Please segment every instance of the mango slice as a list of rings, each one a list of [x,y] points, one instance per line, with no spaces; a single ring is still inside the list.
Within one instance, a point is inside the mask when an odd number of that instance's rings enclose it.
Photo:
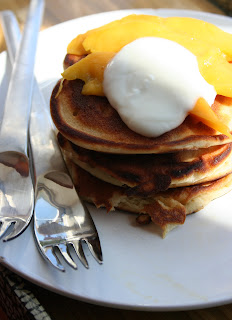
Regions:
[[[212,24],[198,19],[182,17],[171,17],[165,18],[163,22],[165,26],[169,28],[173,31],[183,34],[189,37],[194,40],[199,40],[205,43],[210,44],[218,48],[228,56],[228,61],[232,61],[232,34],[226,32],[216,26]]]
[[[176,42],[183,46],[197,56],[207,54],[208,51],[212,49],[212,44],[192,37],[183,33],[176,32],[166,27],[165,25],[156,22],[144,21],[130,21],[126,23],[122,23],[117,25],[117,27],[110,28],[106,28],[97,32],[93,32],[88,35],[82,42],[82,46],[85,50],[85,53],[98,52],[118,52],[126,45],[139,38],[144,37],[156,37],[165,38]],[[79,51],[75,51],[72,46],[72,52],[67,51],[69,53],[78,54]]]
[[[198,64],[200,73],[209,84],[213,85],[217,93],[224,96],[232,97],[232,64],[227,61],[225,55],[218,49],[214,49],[208,56],[198,57]]]
[[[194,107],[189,113],[194,116],[196,117],[205,124],[228,137],[232,140],[232,136],[230,132],[228,127],[220,121],[205,99],[203,98],[199,98],[196,103]]]
[[[183,42],[184,40],[194,42],[200,41],[203,47],[210,44],[218,48],[228,56],[228,60],[232,61],[232,35],[224,31],[212,24],[207,22],[192,18],[178,17],[171,17],[165,18],[149,15],[137,15],[133,14],[100,27],[89,31],[84,34],[81,34],[70,43],[67,49],[67,53],[78,54],[76,55],[99,51],[112,51],[117,52],[125,45],[140,37],[151,36],[166,38],[165,34],[166,33],[169,39],[175,41],[173,37],[177,37],[176,42],[180,41],[180,44],[184,46]]]
[[[103,81],[105,67],[106,67],[108,63],[113,57],[116,54],[111,52],[106,52],[102,53],[97,51],[96,53],[92,53],[66,69],[62,74],[63,78],[69,80],[79,79],[84,80],[85,84],[82,91],[82,94],[104,96],[103,87],[102,83]]]
[[[93,33],[104,30],[105,29],[110,28],[117,25],[118,23],[118,21],[117,20],[108,24],[95,29],[90,30],[88,31],[84,34],[80,34],[70,42],[67,48],[67,53],[72,54],[80,55],[84,55],[89,53],[91,52],[86,51],[86,50],[83,46],[83,44],[84,40],[90,36]]]
[[[79,55],[82,55],[90,53],[92,51],[88,51],[83,47],[83,43],[86,38],[87,38],[92,34],[98,33],[104,31],[102,30],[116,28],[121,24],[127,22],[134,21],[135,18],[137,18],[143,21],[143,20],[147,20],[147,17],[151,17],[153,21],[157,20],[157,22],[160,18],[161,17],[142,15],[137,15],[133,14],[123,18],[120,20],[116,20],[104,25],[94,29],[92,29],[88,31],[84,34],[80,34],[70,42],[67,48],[67,53]]]

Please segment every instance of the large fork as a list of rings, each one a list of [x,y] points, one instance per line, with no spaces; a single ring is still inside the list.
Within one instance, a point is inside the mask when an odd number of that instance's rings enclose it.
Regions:
[[[76,192],[72,181],[69,175],[56,139],[45,103],[40,93],[37,83],[35,81],[30,124],[30,133],[31,151],[33,156],[35,189],[36,197],[34,213],[34,229],[36,240],[43,257],[59,270],[64,271],[65,270],[59,258],[60,254],[68,264],[76,270],[77,266],[72,257],[71,252],[74,251],[87,269],[88,263],[82,247],[82,241],[86,242],[89,249],[92,254],[99,263],[102,263],[102,254],[99,237],[93,221],[88,210],[81,202]],[[4,29],[8,50],[13,60],[16,43],[20,35],[18,26],[14,16],[11,12],[8,17],[8,28]]]
[[[43,0],[32,0],[30,4],[22,40],[15,61],[11,75],[10,81],[5,103],[0,132],[0,224],[1,222],[0,235],[6,241],[16,237],[23,232],[28,225],[32,216],[34,199],[33,188],[29,165],[29,160],[27,152],[28,132],[28,127],[33,86],[33,72],[35,57],[37,38],[43,11]],[[4,234],[8,232],[8,236]]]

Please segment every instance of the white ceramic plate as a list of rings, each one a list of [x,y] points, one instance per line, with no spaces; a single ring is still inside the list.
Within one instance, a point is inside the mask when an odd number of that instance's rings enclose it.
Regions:
[[[85,250],[90,266],[88,271],[79,262],[77,271],[67,268],[67,273],[62,273],[56,270],[43,260],[36,248],[31,225],[19,238],[7,243],[1,243],[0,250],[0,262],[17,273],[35,283],[63,295],[93,303],[121,308],[144,310],[173,310],[201,308],[232,302],[232,204],[231,193],[214,201],[199,213],[187,217],[185,225],[174,229],[163,241],[154,225],[143,227],[136,226],[133,215],[119,212],[106,214],[105,210],[97,210],[90,206],[91,212],[99,232],[104,256],[104,262],[101,266],[94,260],[88,250]],[[232,32],[232,20],[226,17],[198,12],[174,10],[160,10],[144,9],[142,10],[131,10],[117,11],[89,16],[70,21],[51,28],[41,33],[39,41],[36,70],[38,80],[48,101],[54,83],[60,76],[62,69],[62,63],[68,42],[77,34],[99,25],[103,24],[131,13],[136,12],[166,16],[191,16],[212,22],[224,29]],[[1,54],[0,59],[1,99],[3,99],[2,90],[7,82],[7,71],[6,54]]]

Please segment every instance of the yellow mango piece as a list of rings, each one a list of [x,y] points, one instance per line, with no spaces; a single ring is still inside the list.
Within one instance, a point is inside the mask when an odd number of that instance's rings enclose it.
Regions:
[[[112,30],[103,30],[99,38],[95,38],[94,34],[83,41],[83,45],[87,51],[96,52],[108,52],[108,51],[117,53],[119,51],[126,45],[131,42],[139,38],[147,36],[147,37],[156,35],[158,37],[167,39],[176,42],[184,47],[194,54],[196,57],[207,56],[212,51],[214,47],[209,43],[196,39],[189,38],[182,34],[175,33],[165,28],[161,27],[155,31],[156,25],[153,23],[146,23],[139,21],[134,24],[130,23],[121,25],[116,29]],[[128,41],[126,34],[133,34]],[[133,32],[136,27],[136,33]],[[120,39],[118,41],[114,40],[118,38]],[[171,52],[170,57],[171,59]]]
[[[91,95],[104,96],[104,94],[102,82],[97,79],[91,79],[87,81],[83,87],[82,92],[83,95]]]
[[[88,37],[86,37],[82,44],[84,48],[87,52],[117,52],[121,50],[124,46],[133,41],[139,38],[144,37],[152,37],[152,36],[175,39],[178,38],[178,34],[169,30],[162,24],[156,22],[143,20],[137,20],[133,21],[130,21],[118,24],[116,27],[108,28],[91,33]],[[179,36],[182,38],[184,36]]]
[[[215,47],[217,47],[228,56],[228,60],[232,60],[232,34],[226,32],[216,26],[212,24],[198,19],[182,17],[167,17],[169,18],[164,18],[163,22],[167,28],[170,28],[174,32],[186,35],[192,39],[198,40],[212,44]]]
[[[82,34],[73,39],[68,46],[67,53],[80,55],[96,51],[113,51],[118,52],[122,46],[119,39],[121,37],[123,28],[125,28],[125,32],[123,32],[123,38],[127,39],[124,45],[134,40],[135,38],[143,36],[149,36],[150,32],[147,33],[146,22],[149,26],[150,23],[154,24],[155,29],[153,31],[158,33],[151,36],[165,37],[164,32],[167,32],[167,38],[174,41],[174,35],[179,35],[179,37],[183,39],[185,38],[191,40],[190,42],[196,42],[197,40],[202,42],[200,48],[208,43],[212,44],[217,47],[228,56],[228,60],[232,60],[232,35],[224,31],[212,24],[198,19],[181,17],[171,17],[165,18],[149,15],[140,15],[132,14],[121,19],[114,21],[102,26],[88,31],[84,34]],[[113,50],[113,48],[109,46],[108,42],[104,42],[105,47],[96,48],[97,42],[101,42],[104,37],[108,37],[108,33],[112,32],[117,35],[113,42],[118,42],[118,47]],[[134,25],[145,24],[144,33],[141,35],[141,31],[137,32],[140,34],[136,37],[137,30],[132,27]],[[133,31],[129,34],[126,34],[126,29],[128,29],[128,23],[133,25],[130,28]],[[117,33],[114,29],[118,29],[119,25],[122,30]],[[91,47],[91,42],[95,39],[94,47]],[[190,49],[189,46],[186,48]]]
[[[70,42],[67,48],[67,53],[72,54],[80,55],[84,55],[87,54],[87,53],[82,44],[85,39],[88,35],[88,33],[84,34],[81,34],[79,35]]]
[[[104,75],[105,68],[109,62],[113,57],[116,53],[108,52],[102,53],[96,52],[98,53],[92,53],[66,69],[62,74],[63,78],[69,80],[82,79],[85,83],[82,92],[84,94],[104,96],[102,84]]]
[[[207,102],[204,98],[199,98],[196,103],[194,107],[189,113],[194,116],[198,118],[200,121],[219,132],[225,135],[231,139],[232,141],[232,136],[230,132],[228,127],[218,119],[218,118]]]
[[[84,34],[80,35],[71,42],[68,47],[68,53],[77,54],[84,54],[92,52],[102,52],[104,51],[117,52],[125,45],[140,37],[150,36],[163,37],[177,42],[184,46],[184,41],[191,42],[196,42],[200,41],[200,48],[211,44],[217,47],[228,56],[228,60],[232,60],[232,35],[209,23],[196,19],[191,18],[175,17],[164,18],[148,15],[130,15],[119,20],[114,21],[95,29],[90,30]],[[187,48],[191,51],[191,49],[188,44]]]
[[[122,23],[132,21],[135,19],[146,20],[152,18],[152,21],[157,21],[161,18],[155,16],[139,15],[132,14],[132,15],[127,16],[119,20],[116,20],[104,25],[97,28],[92,29],[83,34],[80,34],[70,42],[67,48],[67,53],[71,54],[82,55],[90,53],[90,51],[86,51],[84,47],[83,46],[83,42],[86,38],[92,34],[94,34],[100,32],[105,29],[109,29],[117,26]]]
[[[71,54],[82,55],[90,53],[90,51],[86,51],[84,47],[83,46],[83,41],[89,36],[94,33],[99,32],[105,29],[110,28],[111,28],[118,25],[119,21],[118,23],[119,20],[117,20],[105,25],[104,25],[98,28],[93,29],[88,31],[84,34],[80,34],[70,42],[67,48],[67,53]]]
[[[200,72],[204,78],[209,84],[213,85],[217,93],[224,96],[232,97],[232,64],[227,61],[226,57],[219,49],[215,49],[208,57],[202,57],[198,58],[198,63]]]

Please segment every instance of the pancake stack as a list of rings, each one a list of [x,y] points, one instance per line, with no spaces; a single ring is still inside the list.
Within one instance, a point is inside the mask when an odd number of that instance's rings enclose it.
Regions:
[[[209,127],[189,114],[185,120],[180,126],[156,138],[149,138],[138,134],[129,129],[121,119],[115,109],[111,106],[106,97],[82,95],[83,81],[77,79],[72,81],[64,80],[60,91],[60,81],[56,84],[51,97],[51,115],[58,132],[58,142],[63,152],[69,169],[78,193],[83,200],[93,203],[98,207],[105,207],[108,211],[119,209],[135,213],[138,224],[144,224],[152,221],[161,228],[163,236],[178,225],[184,224],[186,215],[199,211],[214,199],[223,195],[232,189],[232,144],[229,138]],[[217,96],[212,108],[220,120],[232,130],[232,98]],[[79,59],[71,55],[67,55],[64,62],[65,68]]]

